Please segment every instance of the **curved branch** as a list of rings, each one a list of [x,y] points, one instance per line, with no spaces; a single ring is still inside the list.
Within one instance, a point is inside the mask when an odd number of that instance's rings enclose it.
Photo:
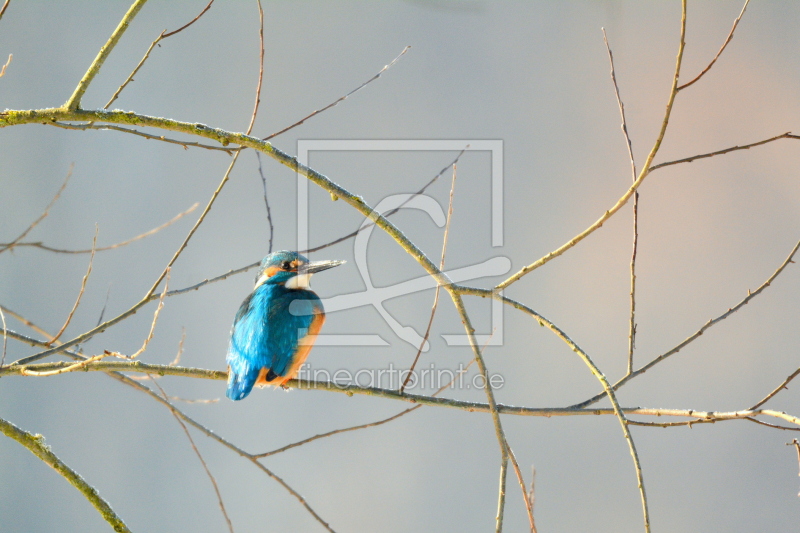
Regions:
[[[567,251],[599,228],[612,216],[623,207],[649,174],[650,166],[660,147],[666,132],[675,98],[679,89],[677,89],[685,43],[686,11],[686,0],[683,0],[681,22],[680,41],[673,80],[660,131],[654,144],[643,165],[638,177],[631,186],[616,203],[612,208],[607,211],[593,224],[557,249],[553,251],[536,261],[524,267],[518,272],[496,286],[494,290],[502,290],[532,271],[542,266]]]

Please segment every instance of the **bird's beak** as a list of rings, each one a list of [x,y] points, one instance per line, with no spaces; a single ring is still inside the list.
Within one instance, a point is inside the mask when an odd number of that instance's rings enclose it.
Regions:
[[[341,260],[327,260],[325,261],[316,261],[310,262],[300,267],[299,274],[312,274],[326,270],[340,265],[345,263],[347,261]]]

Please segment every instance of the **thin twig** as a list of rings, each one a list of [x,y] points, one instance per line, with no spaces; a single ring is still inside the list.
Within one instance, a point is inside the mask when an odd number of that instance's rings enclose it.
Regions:
[[[84,368],[90,364],[101,360],[107,357],[116,356],[119,355],[113,352],[105,351],[104,353],[84,359],[78,362],[57,369],[40,371],[32,370],[26,367],[21,371],[21,375],[33,377],[47,377],[76,371]]]
[[[501,462],[499,479],[498,500],[498,504],[496,518],[496,527],[495,532],[500,533],[502,532],[504,520],[504,514],[506,490],[506,483],[508,460],[507,452],[502,455]]]
[[[261,0],[257,0],[257,4],[259,15],[260,26],[259,31],[260,51],[259,74],[256,92],[254,107],[249,125],[246,134],[250,135],[254,126],[261,100],[261,92],[263,80],[264,54],[264,14],[261,2]]]
[[[507,448],[507,452],[518,481],[522,490],[522,494],[528,516],[531,533],[536,533],[536,528],[533,513],[533,507],[531,499],[528,496],[527,488],[523,479],[521,471],[513,451],[509,445]]]
[[[182,141],[161,136],[148,134],[134,129],[111,125],[104,124],[96,125],[92,122],[83,124],[70,124],[54,121],[42,123],[45,125],[66,129],[81,131],[92,130],[109,130],[127,133],[142,137],[150,140],[154,140],[179,145],[186,149],[193,147],[216,151],[222,151],[230,155],[242,148],[229,148],[222,146],[215,146],[194,142]]]
[[[96,247],[97,238],[99,230],[99,225],[96,224],[96,228],[92,243],[91,253],[87,271],[82,280],[80,290],[75,302],[64,323],[60,330],[56,334],[52,340],[51,344],[59,339],[64,332],[71,321],[79,305],[85,290],[87,282],[92,270]]]
[[[165,223],[146,232],[124,241],[113,244],[108,246],[98,247],[93,251],[97,252],[106,251],[122,247],[155,234],[176,222],[188,214],[192,212],[198,207],[199,203],[195,203],[190,208],[174,217]],[[70,250],[51,247],[40,242],[19,242],[14,245],[17,247],[34,247],[55,253],[68,254],[91,254],[93,249]]]
[[[397,207],[386,212],[382,216],[387,218],[395,214],[416,197],[422,194],[449,169],[457,164],[461,157],[468,149],[468,145],[459,152],[454,160],[446,166],[422,187]],[[360,232],[376,224],[373,222],[360,225],[358,229],[350,233],[327,243],[310,248],[301,252],[305,254],[318,251],[325,248],[329,247],[354,237]]]
[[[66,176],[61,186],[45,209],[43,213],[35,220],[15,239],[9,243],[1,245],[4,247],[0,251],[1,253],[13,248],[23,239],[43,220],[49,215],[49,211],[60,197],[67,185],[72,175],[74,167],[74,163],[71,163]]]
[[[800,367],[791,374],[777,387],[773,391],[768,394],[761,400],[752,406],[749,410],[754,410],[758,408],[764,404],[781,391],[785,389],[789,390],[787,386],[796,376],[800,375]]]
[[[111,507],[100,495],[97,490],[87,483],[81,476],[62,461],[51,449],[42,435],[28,433],[10,422],[0,419],[0,432],[19,443],[57,472],[82,493],[85,498],[94,506],[103,518],[110,524],[114,531],[122,533],[130,533],[129,529],[122,519],[115,513]]]
[[[143,57],[128,77],[118,88],[110,99],[106,104],[103,109],[108,109],[113,102],[117,99],[119,95],[130,82],[134,81],[133,78],[143,65],[156,45],[157,45],[163,40],[182,31],[190,26],[198,20],[211,6],[214,0],[211,0],[207,6],[192,20],[188,23],[176,30],[171,32],[164,31],[153,41]]]
[[[3,5],[1,9],[0,7],[0,19],[2,19],[3,15],[4,15],[7,8],[10,3],[10,0],[6,0]]]
[[[159,299],[159,302],[154,313],[149,332],[140,349],[130,356],[130,359],[135,359],[145,351],[150,341],[152,340],[159,315],[163,307],[165,297],[168,291],[170,273],[171,269],[167,267],[164,288]]]
[[[127,86],[130,82],[134,81],[133,77],[135,76],[148,58],[149,58],[150,54],[155,47],[164,37],[164,32],[162,32],[151,44],[143,57],[131,73],[121,85],[117,89],[110,99],[103,107],[103,109],[108,109],[114,101],[118,98],[120,94]]]
[[[745,420],[753,422],[757,424],[776,429],[791,431],[800,431],[800,428],[795,428],[783,426],[776,424],[771,424],[748,416]]]
[[[788,264],[793,263],[793,258],[800,247],[800,242],[799,240],[786,259],[778,268],[759,288],[754,291],[748,291],[748,295],[737,304],[719,316],[706,322],[700,329],[673,348],[655,358],[645,365],[620,379],[612,388],[616,390],[630,380],[644,373],[652,367],[676,353],[698,338],[707,330],[718,323],[724,320],[740,309],[769,286],[786,267]],[[606,392],[601,392],[589,399],[573,406],[577,408],[587,407],[605,397]]]
[[[175,408],[169,400],[169,397],[161,386],[154,380],[153,383],[159,390],[163,398],[167,404],[172,414],[184,432],[192,448],[202,465],[212,485],[216,495],[220,509],[227,524],[230,533],[234,533],[233,526],[224,504],[221,493],[215,478],[209,469],[207,464],[195,443],[186,425],[178,414]]]
[[[163,38],[167,38],[172,36],[186,29],[199,20],[210,8],[214,1],[215,0],[211,0],[200,13],[196,17],[186,24],[176,30],[164,34]]]
[[[269,140],[294,128],[301,125],[309,119],[337,105],[369,84],[381,77],[383,73],[394,65],[412,46],[406,46],[398,56],[388,64],[383,67],[378,73],[358,87],[331,103],[324,107],[315,111],[289,126],[262,139],[264,140]]]
[[[258,172],[262,182],[267,219],[269,226],[269,240],[268,253],[272,253],[273,247],[274,229],[270,206],[267,191],[267,184],[265,176],[262,169],[261,154],[260,152],[256,152],[258,163]]]
[[[182,335],[179,344],[177,352],[175,358],[169,364],[169,366],[177,366],[180,362],[181,358],[184,348],[184,344],[186,336],[186,332],[185,328],[182,328]]]
[[[373,422],[339,429],[316,435],[271,451],[260,454],[256,454],[253,456],[260,458],[266,457],[292,449],[320,439],[342,433],[378,426],[395,420],[424,406],[420,404],[404,410],[387,418]],[[430,396],[436,397],[442,392],[453,385],[469,368],[475,360],[473,359],[464,367],[459,370],[450,382],[441,387]]]
[[[106,59],[127,29],[129,24],[145,4],[147,0],[135,0],[118,25],[106,43],[101,48],[96,57],[83,77],[79,82],[72,95],[63,106],[64,109],[73,111],[80,108],[81,100],[89,85],[97,74]]]
[[[10,53],[7,61],[0,69],[0,78],[4,76],[5,73],[7,68],[10,64],[13,58],[13,54]]]
[[[798,466],[800,466],[800,443],[797,439],[793,439],[791,443],[785,443],[790,446],[794,446],[797,452]],[[797,495],[800,496],[800,494]]]
[[[400,388],[400,393],[404,392],[422,352],[423,348],[428,341],[432,325],[438,304],[441,285],[437,284],[431,311],[425,334],[410,368],[407,373],[406,377]],[[449,203],[444,233],[441,257],[439,269],[444,270],[445,261],[450,225],[453,209],[454,190],[457,174],[457,165],[453,164],[453,174],[449,198]]]
[[[689,157],[658,164],[651,167],[651,172],[664,167],[679,164],[692,162],[696,160],[713,157],[713,156],[726,154],[734,151],[743,150],[762,145],[781,139],[800,139],[800,136],[791,134],[791,132],[786,132],[786,133],[772,137],[768,139],[745,145],[731,147],[721,150],[709,153],[697,155]]]
[[[630,313],[628,342],[628,373],[633,371],[633,354],[635,347],[636,326],[635,317],[636,261],[638,242],[638,208],[639,194],[638,189],[633,196],[632,208],[633,212],[633,239],[630,269]],[[636,181],[637,174],[631,139],[628,133],[623,101],[622,101],[616,77],[612,51],[608,42],[605,29],[601,28],[610,63],[610,74],[613,84],[621,118],[621,129],[623,133],[627,148],[631,166],[632,180]]]
[[[0,308],[0,321],[2,322],[3,330],[3,342],[2,355],[0,358],[0,370],[3,367],[7,351],[7,333],[6,335],[7,327],[5,316],[2,305]]]
[[[750,0],[746,0],[742,9],[739,15],[735,20],[731,29],[726,39],[720,49],[712,60],[705,69],[692,80],[678,87],[679,91],[684,89],[690,86],[696,82],[710,70],[732,39],[735,30],[745,11]]]
[[[626,191],[618,201],[595,222],[589,227],[555,250],[549,253],[538,260],[524,267],[518,272],[496,286],[494,290],[499,291],[504,289],[525,275],[549,262],[573,247],[589,235],[601,227],[606,221],[623,207],[649,174],[651,164],[659,150],[667,129],[677,91],[678,82],[685,45],[686,0],[682,0],[682,9],[680,42],[676,61],[676,65],[665,113],[658,136],[644,163],[638,177],[631,187]],[[649,530],[649,523],[645,529]]]

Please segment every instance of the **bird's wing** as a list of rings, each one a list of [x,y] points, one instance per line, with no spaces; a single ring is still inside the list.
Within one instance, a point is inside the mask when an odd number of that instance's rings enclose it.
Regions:
[[[271,364],[271,358],[265,340],[268,334],[269,327],[266,319],[267,313],[265,307],[267,302],[264,296],[257,291],[252,293],[244,300],[237,313],[232,327],[229,347],[226,359],[229,367],[228,389],[226,393],[229,398],[236,400],[246,397],[250,392],[258,376],[260,369]]]
[[[276,301],[276,305],[271,310],[271,315],[275,315],[270,321],[270,330],[268,336],[268,344],[272,359],[271,370],[279,376],[287,376],[287,374],[296,372],[297,368],[303,361],[298,360],[299,351],[302,355],[307,355],[308,347],[303,348],[302,339],[317,325],[321,325],[320,320],[324,319],[324,312],[319,298],[312,291],[291,291]]]

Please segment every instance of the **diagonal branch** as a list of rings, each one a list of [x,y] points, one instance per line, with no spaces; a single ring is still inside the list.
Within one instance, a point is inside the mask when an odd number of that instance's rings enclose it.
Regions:
[[[302,124],[309,119],[327,110],[336,106],[350,96],[356,93],[374,81],[381,77],[383,73],[394,65],[412,46],[406,46],[400,54],[396,58],[386,65],[374,76],[343,96],[326,106],[311,113],[293,124],[282,129],[262,139],[266,141],[278,136]]]
[[[94,249],[95,252],[106,251],[122,247],[155,234],[176,222],[196,209],[199,204],[195,203],[188,209],[178,214],[170,220],[159,226],[129,239],[111,245],[99,247],[92,249],[86,249],[72,250],[56,248],[46,245],[40,242],[20,242],[16,243],[15,247],[33,247],[48,251],[55,253],[68,254],[91,254]]]
[[[650,171],[650,166],[660,147],[666,132],[677,91],[678,82],[685,45],[686,11],[686,0],[682,0],[682,11],[679,50],[677,54],[676,65],[665,113],[660,130],[655,142],[642,167],[640,174],[633,184],[616,203],[612,208],[605,212],[597,221],[563,245],[534,262],[524,267],[518,272],[496,286],[495,291],[501,291],[527,274],[561,255],[598,229],[612,216],[623,207],[648,175]]]
[[[80,290],[72,309],[69,313],[64,324],[49,343],[51,345],[58,340],[67,328],[80,304],[80,302],[84,293],[88,279],[92,271],[94,256],[95,256],[97,236],[99,231],[99,226],[96,224],[96,230],[93,239],[89,263],[87,271],[82,280]]]
[[[713,152],[693,156],[677,160],[662,163],[652,166],[650,170],[651,172],[661,168],[673,165],[692,162],[696,160],[717,156],[740,150],[744,150],[769,143],[781,139],[800,139],[800,136],[791,134],[791,132],[788,132],[760,141],[744,145],[731,147]]]
[[[793,258],[800,247],[800,242],[799,240],[786,259],[770,277],[760,286],[754,291],[748,291],[748,295],[737,304],[719,316],[706,322],[700,329],[679,344],[668,351],[658,356],[632,373],[626,375],[613,385],[615,391],[628,381],[645,372],[657,364],[679,351],[698,338],[708,329],[727,318],[740,309],[758,295],[772,283],[790,263],[794,263]],[[598,401],[607,395],[605,392],[601,392],[589,399],[572,407],[581,408],[586,407]]]
[[[74,163],[69,165],[70,166],[66,176],[61,186],[50,202],[46,207],[43,213],[34,221],[16,238],[12,242],[2,245],[4,247],[0,251],[0,253],[4,252],[16,246],[43,220],[49,215],[49,211],[60,197],[67,185],[72,175],[74,167]]]
[[[748,5],[750,0],[746,0],[742,9],[739,15],[735,20],[731,29],[726,39],[720,49],[712,60],[705,69],[692,80],[678,87],[678,91],[682,90],[690,86],[696,82],[709,71],[723,52],[732,39],[736,28],[742,17]]]
[[[82,493],[85,498],[91,503],[115,531],[122,533],[130,533],[129,529],[123,521],[93,487],[86,482],[79,474],[67,465],[52,451],[50,446],[46,444],[42,435],[34,435],[25,431],[8,421],[0,419],[0,431],[6,436],[15,440],[57,472]]]
[[[79,82],[72,95],[62,107],[66,110],[74,111],[80,108],[81,100],[89,85],[97,74],[106,59],[127,29],[129,24],[145,4],[147,0],[135,0],[118,25],[106,43],[101,48],[96,57],[83,77]]]

